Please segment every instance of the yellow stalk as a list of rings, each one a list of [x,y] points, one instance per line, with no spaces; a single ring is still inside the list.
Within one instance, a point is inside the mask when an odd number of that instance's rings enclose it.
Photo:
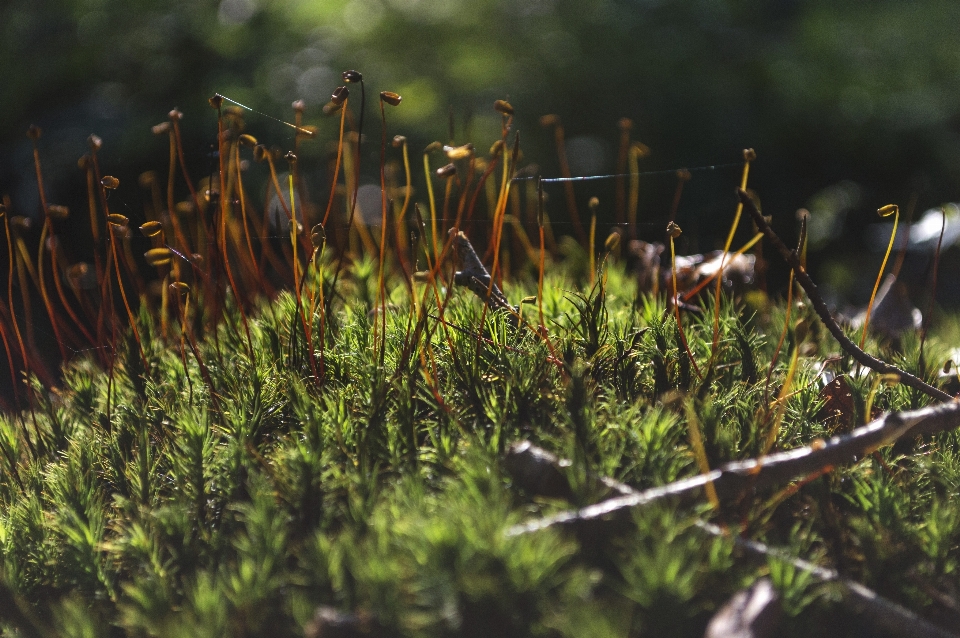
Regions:
[[[866,311],[859,347],[863,349],[868,329],[873,304],[882,278],[883,272],[887,263],[896,236],[899,214],[899,207],[894,204],[890,204],[878,209],[877,213],[882,217],[887,217],[894,214],[894,221],[893,228],[885,255],[882,262]]]
[[[402,148],[405,173],[405,181],[406,179],[404,202],[399,216],[400,220],[404,219],[412,197],[411,172],[408,150],[408,146],[406,140],[404,140]]]
[[[685,406],[687,421],[689,440],[697,461],[698,467],[702,475],[711,472],[700,430],[700,424],[695,411],[692,401],[688,401]],[[718,509],[720,504],[719,499],[712,481],[708,481],[705,485],[705,489],[707,497],[713,508]]]
[[[292,212],[290,234],[292,249],[294,284],[297,290],[297,298],[300,299],[299,280],[299,266],[297,250],[298,223],[296,216],[294,183],[292,171],[288,176],[288,182],[290,202],[290,207]]]
[[[722,277],[717,282],[715,290],[715,312],[713,328],[713,338],[711,350],[711,362],[715,355],[719,340],[719,330],[720,298],[722,283]],[[721,261],[720,270],[722,271],[726,254],[730,249],[737,228],[742,214],[743,207],[742,203],[738,203],[736,210],[735,217],[727,237],[721,257]],[[744,165],[740,187],[741,190],[746,190],[750,164],[756,157],[756,155],[753,149],[745,149],[743,153],[744,159]]]
[[[791,358],[787,373],[787,376],[776,401],[776,414],[774,422],[767,432],[762,452],[762,456],[768,454],[775,444],[779,433],[780,427],[786,406],[786,398],[790,391],[797,366],[799,351],[799,347],[795,346],[792,351]]]
[[[436,207],[435,198],[431,176],[428,153],[424,153],[423,158],[423,162],[430,207],[431,239],[431,245],[434,255],[438,254]]]
[[[588,244],[589,250],[590,283],[592,287],[595,284],[596,276],[595,238],[596,234],[596,214],[594,209],[591,215],[591,220]]]
[[[882,375],[875,375],[865,403],[864,416],[864,423],[868,423],[872,420],[871,417],[875,396],[881,382],[886,385],[891,386],[898,384],[900,380],[899,375],[893,374],[884,374]]]
[[[791,269],[788,282],[788,294],[786,302],[785,318],[783,327],[772,357],[769,370],[768,371],[765,389],[765,401],[768,396],[767,392],[774,368],[779,356],[781,349],[789,328],[792,306],[792,301],[794,282],[794,271]]]
[[[637,217],[639,186],[639,158],[647,154],[647,148],[640,143],[634,143],[630,148],[629,153],[630,187],[628,219],[628,226],[631,237],[637,237]]]
[[[534,262],[537,258],[537,254],[530,241],[522,222],[516,217],[512,215],[507,215],[505,221],[510,223],[511,227],[514,229],[516,235],[523,247],[525,253],[530,262]]]

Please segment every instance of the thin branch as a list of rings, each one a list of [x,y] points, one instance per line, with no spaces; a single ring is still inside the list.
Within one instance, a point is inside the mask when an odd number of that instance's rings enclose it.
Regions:
[[[695,526],[713,536],[731,539],[735,546],[745,553],[764,560],[773,559],[786,562],[825,583],[835,583],[843,591],[843,602],[874,630],[883,635],[923,638],[957,638],[957,635],[932,624],[908,609],[879,595],[862,584],[844,578],[835,570],[823,567],[794,556],[784,550],[734,534],[714,524],[698,520]],[[570,465],[570,461],[562,459],[526,441],[510,446],[504,461],[508,471],[523,488],[539,495],[571,499],[572,492],[563,469]],[[625,497],[638,497],[649,492],[640,492],[611,478],[601,476],[597,478],[603,485]],[[514,534],[518,528],[514,527],[507,534]],[[934,422],[924,424],[930,428]],[[899,427],[903,428],[905,424],[902,420]]]
[[[763,217],[746,191],[739,189],[738,195],[745,208],[753,218],[758,228],[774,246],[794,271],[797,282],[802,286],[821,320],[843,349],[862,365],[882,374],[897,374],[900,378],[900,383],[942,401],[952,401],[952,396],[932,386],[915,376],[893,365],[883,361],[865,352],[849,339],[831,315],[816,286],[801,264],[796,254],[787,247]]]
[[[462,270],[456,272],[454,276],[454,283],[468,288],[488,304],[492,310],[507,310],[516,314],[516,309],[511,305],[497,285],[491,279],[490,275],[480,260],[467,236],[459,230],[453,237],[453,246],[462,266]]]
[[[517,525],[509,530],[508,535],[518,535],[556,526],[577,526],[624,516],[636,508],[667,499],[691,502],[701,499],[705,485],[712,482],[721,501],[733,500],[749,489],[755,490],[777,485],[828,468],[854,463],[868,454],[903,437],[937,433],[960,427],[960,402],[951,402],[913,411],[888,414],[845,435],[834,437],[827,441],[818,440],[812,445],[759,458],[730,463],[708,473],[677,481],[664,486],[641,491],[617,489],[622,495],[581,509],[564,511],[549,517]]]
[[[844,578],[835,570],[822,567],[796,557],[781,549],[738,536],[733,536],[716,525],[698,520],[697,527],[713,536],[731,538],[736,547],[747,553],[764,560],[773,559],[789,563],[797,569],[809,573],[821,582],[834,583],[841,588],[845,605],[858,615],[859,619],[880,635],[895,636],[902,638],[957,638],[957,634],[946,630],[927,621],[910,610],[893,601],[886,599],[860,583]]]

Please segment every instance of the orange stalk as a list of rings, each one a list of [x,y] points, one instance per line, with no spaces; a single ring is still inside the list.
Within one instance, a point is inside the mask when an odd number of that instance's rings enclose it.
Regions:
[[[137,329],[136,322],[123,285],[116,248],[116,237],[114,229],[115,224],[108,219],[107,225],[108,229],[116,275],[123,302],[127,313],[131,329],[138,346],[140,354],[144,364],[145,369],[149,368],[141,343],[139,333]]]
[[[30,368],[30,364],[23,338],[16,317],[14,309],[13,292],[14,255],[11,241],[8,215],[9,207],[9,200],[4,196],[4,206],[5,210],[3,216],[5,233],[8,252],[8,266],[7,299],[15,335],[23,363],[25,373],[29,378]],[[15,377],[13,383],[15,394],[17,385]]]

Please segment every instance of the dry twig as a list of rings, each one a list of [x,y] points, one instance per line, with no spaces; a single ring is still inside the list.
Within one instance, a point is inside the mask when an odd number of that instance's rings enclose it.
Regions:
[[[897,374],[900,378],[900,383],[942,401],[951,401],[953,397],[913,375],[893,365],[879,359],[865,352],[849,339],[831,315],[816,286],[801,264],[796,254],[787,247],[763,217],[746,191],[739,189],[738,194],[745,208],[754,220],[758,228],[778,251],[794,272],[797,282],[802,286],[821,320],[843,349],[862,365],[882,374]]]
[[[784,550],[742,537],[706,521],[697,521],[696,526],[712,536],[730,538],[738,549],[759,559],[784,561],[826,583],[835,583],[843,592],[843,603],[865,623],[879,634],[915,638],[958,638],[954,634],[928,622],[913,612],[897,603],[884,598],[860,583],[844,578],[836,571],[793,556]],[[509,447],[505,461],[505,466],[520,486],[531,492],[538,493],[541,486],[554,486],[558,480],[566,481],[563,468],[571,464],[527,442],[521,442]],[[897,418],[888,423],[886,417],[859,429],[872,431],[860,434],[859,442],[872,441],[890,442],[883,437],[911,432],[926,433],[941,430],[946,423],[954,423],[960,414],[960,404],[953,403],[906,414],[886,416]],[[639,504],[649,503],[666,495],[689,495],[689,490],[699,489],[705,481],[699,481],[696,488],[693,480],[681,481],[665,487],[641,492],[607,477],[597,477],[601,483],[621,496],[581,510],[582,512],[627,499],[633,499]],[[542,529],[544,525],[526,524],[507,531],[511,535]],[[710,474],[722,474],[734,466],[743,466],[757,461],[748,461],[740,464],[731,464]],[[837,445],[834,438],[830,457],[840,455],[846,448]],[[785,459],[776,462],[783,468],[785,463],[798,463]],[[837,438],[852,439],[852,435]],[[570,518],[556,522],[570,522]]]
[[[453,239],[453,246],[460,261],[462,269],[456,272],[454,276],[454,283],[467,287],[488,304],[492,310],[507,310],[511,312],[516,312],[515,308],[511,306],[506,298],[495,282],[491,284],[490,275],[480,260],[467,236],[462,231],[458,231]]]
[[[527,533],[554,526],[573,526],[612,519],[629,514],[631,510],[654,502],[675,499],[686,502],[700,499],[705,485],[712,482],[721,501],[732,501],[747,491],[766,488],[831,467],[854,463],[868,454],[903,437],[935,433],[960,427],[960,402],[951,402],[913,411],[888,414],[845,435],[834,437],[827,441],[817,440],[812,445],[759,458],[730,463],[710,472],[640,492],[627,488],[629,492],[616,488],[622,495],[581,509],[568,511],[513,527],[508,533],[512,535]]]

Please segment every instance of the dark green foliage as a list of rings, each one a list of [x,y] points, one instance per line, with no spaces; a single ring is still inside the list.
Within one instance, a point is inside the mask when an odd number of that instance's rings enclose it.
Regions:
[[[323,382],[312,378],[296,300],[283,293],[251,318],[252,357],[234,308],[216,335],[198,342],[198,356],[184,357],[142,318],[146,370],[135,341],[128,339],[111,377],[86,358],[68,363],[60,390],[43,393],[34,413],[0,416],[0,551],[4,580],[57,635],[297,636],[320,604],[371,617],[397,635],[477,636],[700,635],[712,612],[737,589],[769,572],[797,629],[836,612],[833,592],[788,563],[742,561],[730,542],[712,537],[695,525],[712,511],[638,510],[631,524],[594,538],[550,530],[507,536],[509,527],[568,504],[533,498],[512,484],[501,461],[511,442],[528,439],[572,461],[566,471],[578,506],[609,495],[596,477],[605,475],[642,489],[666,484],[699,472],[689,444],[690,413],[696,415],[710,467],[763,453],[791,356],[782,352],[767,381],[777,325],[743,317],[737,305],[723,301],[718,351],[711,357],[712,311],[682,319],[693,360],[680,344],[676,321],[658,299],[634,299],[631,283],[613,262],[589,293],[560,293],[576,284],[561,268],[549,274],[544,294],[551,345],[504,313],[483,314],[472,294],[454,292],[440,320],[410,318],[406,289],[393,281],[382,368],[369,303],[333,304],[336,320],[327,322]],[[751,494],[718,515],[794,555],[840,569],[896,601],[936,619],[949,618],[949,609],[931,593],[955,587],[960,556],[957,435],[952,432],[912,443],[908,454],[889,450],[784,493]],[[774,450],[800,446],[831,433],[816,418],[820,406],[817,356],[800,356],[774,439]],[[895,411],[926,402],[924,398],[880,383],[872,404]],[[849,375],[859,422],[874,380],[842,359],[836,372]],[[345,272],[344,284],[359,290],[371,285],[368,262]],[[927,361],[944,357],[932,339],[927,345]],[[907,341],[900,363],[918,365]],[[507,292],[520,296],[530,284],[520,281]]]

